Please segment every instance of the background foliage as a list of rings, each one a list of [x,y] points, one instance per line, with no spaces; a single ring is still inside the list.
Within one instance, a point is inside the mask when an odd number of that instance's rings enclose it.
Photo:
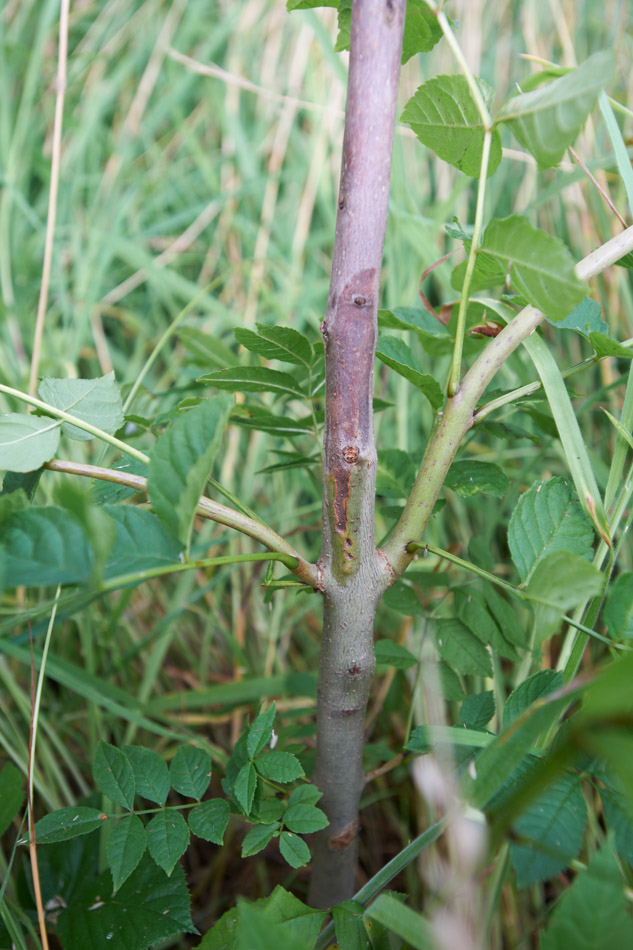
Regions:
[[[345,87],[345,57],[332,51],[337,28],[334,10],[287,13],[283,4],[257,0],[223,3],[110,0],[73,8],[57,234],[41,376],[57,378],[116,376],[126,397],[161,336],[191,300],[195,302],[135,393],[124,434],[129,443],[145,453],[183,400],[200,395],[196,380],[237,364],[265,369],[260,358],[276,359],[274,345],[255,324],[290,326],[316,342],[326,300],[334,226]],[[472,801],[495,816],[501,858],[493,865],[484,914],[490,946],[523,946],[551,918],[542,947],[592,946],[587,894],[602,894],[613,946],[630,946],[631,927],[621,883],[633,858],[631,808],[598,753],[626,772],[627,733],[597,736],[590,705],[577,725],[559,730],[555,775],[541,775],[542,798],[506,806],[491,736],[516,723],[514,759],[503,759],[511,792],[527,752],[565,707],[554,702],[522,719],[532,702],[562,686],[560,612],[572,610],[592,581],[580,573],[582,589],[555,605],[527,606],[432,551],[435,544],[514,585],[526,581],[539,596],[539,561],[561,550],[591,559],[592,529],[575,497],[551,408],[540,390],[487,420],[467,439],[425,537],[431,549],[386,596],[377,623],[378,678],[369,718],[360,873],[365,881],[442,814],[442,803],[419,795],[408,758],[437,744],[461,764],[483,745],[498,785],[473,778]],[[272,588],[264,564],[209,565],[100,596],[63,594],[47,666],[34,779],[38,815],[60,808],[105,810],[99,790],[124,809],[91,769],[108,747],[148,749],[173,765],[177,749],[196,746],[212,756],[211,801],[220,801],[237,740],[263,703],[276,698],[278,748],[295,755],[310,774],[320,613],[317,597]],[[396,136],[383,285],[382,342],[376,372],[376,435],[379,452],[378,539],[387,534],[411,484],[440,398],[428,377],[443,381],[450,362],[450,332],[419,308],[419,275],[462,241],[443,225],[473,220],[474,181],[433,156],[403,124]],[[58,3],[6,2],[1,14],[0,70],[2,191],[0,195],[0,383],[26,390],[46,220]],[[275,397],[249,390],[239,396],[212,473],[224,489],[316,560],[320,519],[319,402],[287,415]],[[612,94],[629,105],[632,26],[625,2],[472,2],[450,4],[467,61],[504,101],[516,80],[526,89],[532,67],[519,53],[569,66],[600,50],[614,47],[619,65]],[[26,849],[15,850],[31,720],[29,622],[38,665],[52,606],[51,591],[5,590],[0,615],[0,749],[7,824],[0,860],[4,882],[0,946],[38,947]],[[242,897],[267,897],[278,884],[304,898],[306,871],[289,867],[281,834],[251,858],[243,819],[231,817],[220,848],[212,835],[194,838],[180,866],[165,853],[157,863],[175,870],[170,879],[143,863],[118,891],[157,942],[170,933],[134,895],[172,887],[174,929],[204,932]],[[565,159],[559,169],[543,171],[503,128],[504,159],[486,185],[488,216],[519,214],[567,243],[576,261],[612,234],[612,213],[582,170]],[[43,892],[63,946],[80,946],[87,910],[110,884],[105,833],[39,848]],[[611,484],[616,431],[600,407],[620,419],[629,362],[617,356],[587,366],[569,382],[595,478],[602,489]],[[463,882],[440,846],[404,869],[392,886],[431,916]],[[618,174],[608,123],[596,112],[575,147],[629,222],[632,186]],[[91,505],[121,501],[121,489],[101,483],[86,487],[48,471],[34,489],[39,506],[60,505],[81,519]],[[614,267],[599,283],[600,331],[621,342],[633,336],[633,304],[628,270]],[[625,645],[632,634],[631,550],[619,547],[618,574],[596,631]],[[192,556],[202,559],[261,550],[249,539],[205,522],[193,536]],[[402,70],[402,106],[424,79],[456,71],[449,49],[441,42],[432,53],[412,58]],[[563,369],[593,355],[594,349],[581,334],[546,325],[543,335]],[[530,353],[514,353],[495,382],[499,390],[515,389],[536,379]],[[59,456],[78,461],[119,463],[116,451],[63,436]],[[433,305],[457,299],[448,264],[436,268],[423,287]],[[73,544],[66,563],[71,584],[104,567]],[[318,397],[320,382],[317,348],[290,367]],[[371,906],[375,934],[403,911],[389,894]],[[542,503],[555,541],[545,549],[520,530],[537,520]],[[261,931],[258,907],[231,910],[248,940]],[[337,933],[358,932],[361,910],[353,905],[338,911]],[[594,640],[582,664],[588,675],[613,651]],[[410,353],[419,392],[389,368],[407,363]],[[313,914],[299,939],[315,939],[323,918]],[[466,337],[466,361],[481,351],[486,339]],[[159,536],[150,549],[171,559],[168,537]],[[191,527],[174,515],[174,533],[187,543]],[[562,591],[573,589],[568,564],[559,564]],[[168,939],[162,946],[194,946],[200,937]],[[468,315],[472,325],[491,318],[483,309]],[[128,849],[141,834],[130,818]],[[2,409],[19,413],[24,407],[7,398]],[[214,64],[211,76],[198,73],[195,63]],[[421,689],[420,661],[431,671]],[[290,915],[281,894],[279,920]],[[93,546],[104,526],[92,524]],[[623,120],[625,151],[631,116]],[[120,525],[133,538],[139,525]]]

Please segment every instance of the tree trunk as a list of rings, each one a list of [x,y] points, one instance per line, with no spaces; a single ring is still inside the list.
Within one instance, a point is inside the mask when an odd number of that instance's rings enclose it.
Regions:
[[[377,604],[394,577],[387,561],[375,548],[374,527],[376,456],[372,422],[373,372],[376,342],[379,284],[388,208],[392,149],[406,0],[353,0],[348,91],[336,231],[328,306],[322,326],[326,363],[326,406],[324,448],[323,543],[318,573],[324,598],[324,617],[317,706],[317,759],[314,780],[323,793],[321,804],[331,824],[314,839],[310,903],[326,908],[353,895],[357,852],[358,807],[363,784],[362,756],[365,713],[374,671],[373,624]]]

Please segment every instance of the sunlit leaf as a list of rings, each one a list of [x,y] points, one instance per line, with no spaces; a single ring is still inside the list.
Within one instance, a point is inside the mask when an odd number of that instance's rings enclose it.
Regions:
[[[111,372],[103,376],[92,379],[67,379],[43,378],[38,388],[38,395],[41,400],[54,407],[64,411],[110,434],[114,434],[123,424],[124,418],[119,388],[115,382],[114,373]],[[65,421],[62,425],[62,431],[74,439],[84,441],[93,438],[93,434]]]
[[[59,423],[46,419],[19,413],[9,413],[0,416],[0,470],[24,473],[36,470],[55,455],[59,443],[60,433]]]

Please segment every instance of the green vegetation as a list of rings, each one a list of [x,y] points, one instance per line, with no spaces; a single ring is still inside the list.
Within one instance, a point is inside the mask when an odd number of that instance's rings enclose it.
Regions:
[[[633,562],[626,542],[633,513],[632,103],[625,100],[633,30],[626,3],[560,5],[408,0],[373,382],[376,491],[363,475],[350,479],[349,511],[325,451],[329,506],[322,523],[322,449],[327,391],[329,420],[335,415],[324,364],[336,340],[332,297],[327,303],[337,212],[352,0],[71,4],[64,52],[66,3],[7,0],[0,12],[0,948],[314,950],[540,946],[541,950],[633,945]],[[357,622],[372,655],[335,636]],[[340,822],[336,792],[352,776]],[[359,458],[355,443],[342,449],[346,465]],[[377,304],[354,290],[358,312]],[[317,673],[321,656],[319,731],[316,733]],[[388,15],[399,16],[401,1],[387,2]]]

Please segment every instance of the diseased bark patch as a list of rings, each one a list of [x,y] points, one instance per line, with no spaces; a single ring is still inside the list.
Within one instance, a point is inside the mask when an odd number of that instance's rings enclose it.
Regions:
[[[359,825],[358,821],[353,821],[337,834],[332,836],[328,840],[328,849],[331,851],[343,851],[348,849],[354,842],[359,830]]]

